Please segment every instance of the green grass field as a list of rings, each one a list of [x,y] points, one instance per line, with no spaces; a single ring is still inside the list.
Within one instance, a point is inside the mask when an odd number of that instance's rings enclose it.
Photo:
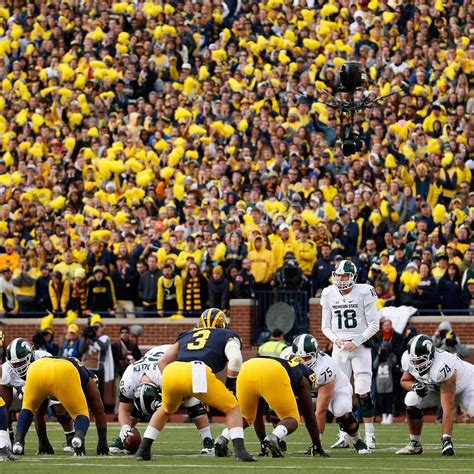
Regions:
[[[328,459],[307,457],[303,454],[309,444],[309,438],[303,425],[292,435],[288,438],[288,456],[282,459],[259,458],[257,463],[248,464],[238,463],[231,458],[218,458],[198,455],[201,446],[199,436],[192,424],[169,424],[153,448],[154,458],[151,462],[136,462],[132,456],[115,456],[103,457],[95,456],[96,434],[93,424],[87,438],[88,457],[78,458],[62,452],[64,437],[57,424],[50,422],[48,431],[51,442],[57,454],[53,456],[35,456],[37,442],[35,433],[32,429],[27,437],[26,455],[14,463],[3,464],[1,472],[10,474],[36,471],[41,474],[75,472],[112,473],[129,472],[135,474],[157,471],[162,472],[217,472],[242,470],[247,473],[256,472],[280,471],[284,470],[342,472],[348,471],[377,473],[382,472],[411,473],[436,471],[437,472],[450,472],[474,473],[474,424],[456,424],[453,440],[456,452],[456,458],[443,458],[440,454],[441,426],[436,424],[425,424],[423,439],[424,454],[420,456],[396,456],[394,451],[407,443],[406,423],[387,426],[377,426],[377,448],[371,455],[357,456],[351,449],[328,450],[332,457]],[[259,444],[253,430],[246,430],[247,444],[250,451],[255,454],[259,452]],[[328,425],[323,441],[324,448],[329,448],[336,436],[336,424]],[[109,425],[109,440],[118,435],[118,424]],[[219,435],[222,425],[212,424],[213,436]],[[146,424],[140,424],[139,429],[143,433]]]

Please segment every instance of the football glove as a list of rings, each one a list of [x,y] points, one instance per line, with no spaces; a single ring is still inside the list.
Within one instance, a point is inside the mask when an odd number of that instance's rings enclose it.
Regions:
[[[413,392],[414,391],[418,396],[422,397],[424,397],[426,396],[428,392],[428,388],[426,384],[423,382],[418,382],[412,385]]]
[[[96,451],[97,455],[108,455],[110,454],[108,445],[106,444],[108,443],[100,442],[97,445],[97,449]]]
[[[330,457],[330,455],[324,451],[324,449],[319,445],[311,444],[305,453],[305,455],[312,456]]]
[[[267,450],[265,445],[262,440],[260,443],[261,452],[257,455],[260,457],[268,457],[269,455],[268,450]]]
[[[127,437],[132,436],[133,436],[132,429],[130,425],[123,425],[120,430],[120,434],[119,435],[122,442],[124,442]]]
[[[442,442],[442,456],[455,456],[453,445],[451,440],[451,436],[447,435],[444,435],[441,440]]]

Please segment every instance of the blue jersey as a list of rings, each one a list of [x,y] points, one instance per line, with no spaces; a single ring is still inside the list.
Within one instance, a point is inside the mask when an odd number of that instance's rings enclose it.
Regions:
[[[297,396],[299,392],[299,388],[302,378],[306,378],[310,384],[311,388],[315,388],[316,382],[316,376],[313,370],[303,364],[298,362],[294,360],[287,360],[278,358],[268,357],[264,357],[274,360],[282,365],[285,369],[289,377],[291,386],[293,393]]]
[[[66,360],[73,364],[77,370],[79,374],[82,388],[85,389],[90,379],[94,379],[95,375],[86,368],[82,366],[81,362],[77,359],[72,357],[55,356],[50,358],[55,359]]]
[[[185,332],[179,335],[177,339],[179,346],[177,361],[189,362],[194,361],[201,361],[208,365],[214,373],[220,372],[225,367],[227,360],[225,353],[225,347],[229,339],[234,338],[240,341],[238,334],[230,330],[217,328],[197,328]]]

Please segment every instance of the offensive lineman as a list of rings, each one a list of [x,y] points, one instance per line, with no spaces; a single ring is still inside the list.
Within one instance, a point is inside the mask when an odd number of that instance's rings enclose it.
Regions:
[[[8,410],[4,401],[0,395],[0,462],[5,461],[15,461],[16,457],[11,453],[11,444],[8,433]],[[0,329],[0,363],[3,357],[4,339],[4,333]]]
[[[374,408],[371,396],[372,368],[372,359],[370,345],[371,338],[375,335],[379,328],[379,315],[376,305],[377,296],[373,287],[366,284],[356,284],[357,267],[349,260],[342,260],[338,265],[333,273],[333,284],[323,290],[321,298],[322,314],[322,333],[333,342],[333,357],[336,363],[349,380],[354,373],[354,386],[359,402],[365,427],[365,443],[369,449],[375,449]],[[340,432],[339,439],[331,448],[340,448],[349,447],[348,434]]]
[[[29,366],[36,360],[46,357],[51,357],[51,354],[42,350],[36,350],[28,340],[21,338],[16,338],[8,345],[6,353],[6,361],[2,366],[0,385],[0,394],[4,399],[7,409],[11,409],[12,405],[18,406],[18,411],[21,407],[26,377]],[[58,421],[63,427],[66,439],[66,443],[65,452],[73,452],[71,444],[74,433],[73,423],[71,417],[57,401],[50,401],[49,403],[53,408]],[[46,430],[46,425],[44,421],[45,405],[40,410],[35,422],[39,443],[37,454],[54,454],[54,450],[49,441]]]
[[[296,337],[291,346],[283,350],[280,357],[284,359],[288,359],[295,355],[301,358],[306,366],[312,370],[316,376],[317,397],[316,408],[316,416],[321,438],[325,429],[327,410],[331,411],[340,427],[340,430],[349,435],[358,454],[370,454],[370,451],[359,435],[359,425],[352,412],[352,387],[346,376],[337,366],[331,356],[319,350],[317,339],[309,334],[303,334]]]
[[[153,415],[143,437],[135,459],[141,461],[151,461],[151,446],[165,426],[171,415],[177,411],[183,398],[193,396],[225,413],[227,424],[233,444],[236,461],[252,462],[257,460],[248,453],[244,445],[243,424],[238,402],[232,391],[235,391],[236,379],[242,365],[241,342],[237,334],[227,329],[227,320],[224,312],[216,308],[210,308],[202,313],[198,327],[180,334],[177,340],[172,346],[160,359],[158,365],[162,375],[162,388],[163,404]],[[214,374],[220,371],[227,365],[227,377],[225,386]]]
[[[124,452],[123,443],[126,437],[133,436],[131,430],[138,422],[142,414],[151,416],[161,404],[162,375],[158,367],[158,359],[172,346],[168,344],[154,347],[145,354],[143,358],[128,366],[121,379],[120,386],[118,419],[121,426],[120,435],[110,446],[110,453],[119,454]],[[214,445],[205,406],[197,398],[186,398],[184,404],[189,416],[193,421],[201,436],[203,444],[201,454],[214,455]]]
[[[401,379],[401,385],[407,392],[405,401],[410,438],[409,444],[395,453],[401,455],[415,455],[422,454],[421,435],[423,424],[423,408],[442,406],[443,411],[442,426],[442,447],[441,452],[442,456],[455,456],[452,440],[455,407],[457,403],[461,403],[471,417],[474,417],[474,366],[452,354],[435,348],[431,339],[427,336],[422,334],[416,336],[409,341],[407,350],[402,357],[402,365],[404,373]]]

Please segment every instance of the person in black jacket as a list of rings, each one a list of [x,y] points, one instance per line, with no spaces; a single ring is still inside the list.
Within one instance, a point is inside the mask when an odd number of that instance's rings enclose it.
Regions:
[[[40,268],[41,272],[41,276],[36,280],[36,299],[39,307],[46,312],[48,311],[52,311],[52,305],[49,292],[49,283],[51,279],[50,270],[49,266],[45,263],[43,263]]]
[[[331,276],[334,269],[334,264],[331,260],[331,246],[328,244],[323,244],[321,247],[321,254],[320,258],[316,261],[313,268],[312,273],[311,280],[312,278],[313,291],[315,295],[319,296],[322,291],[325,287],[329,285],[329,281]]]
[[[160,272],[158,269],[158,261],[156,255],[153,254],[148,257],[147,262],[149,269],[142,274],[139,281],[138,294],[140,299],[143,303],[143,309],[146,317],[151,317],[156,316],[157,306],[157,285]]]
[[[341,222],[343,227],[341,242],[344,247],[344,257],[354,257],[357,253],[357,243],[359,235],[359,227],[356,221],[350,218],[349,212],[343,209],[339,213]]]
[[[431,269],[428,263],[424,262],[420,264],[419,271],[421,276],[421,280],[418,285],[413,299],[413,304],[417,309],[433,310],[438,307],[438,289],[435,278],[431,276]]]
[[[447,273],[438,281],[438,290],[440,301],[441,309],[454,309],[467,308],[468,305],[464,296],[461,281],[461,277],[458,266],[452,263],[448,265]]]
[[[209,297],[209,301],[210,307],[219,308],[223,310],[229,308],[229,280],[225,277],[221,266],[217,265],[212,270],[212,274],[208,282]]]
[[[137,294],[138,287],[136,274],[127,263],[125,256],[118,256],[116,262],[117,266],[118,267],[111,272],[111,279],[112,279],[117,297],[117,317],[121,318],[125,317],[130,318],[135,318],[135,308],[134,304]]]
[[[235,278],[235,294],[236,298],[241,299],[250,299],[255,297],[255,284],[256,284],[254,276],[250,272],[251,265],[251,261],[249,259],[245,258],[242,263],[242,268],[237,274]]]
[[[97,313],[104,317],[114,317],[117,304],[116,301],[114,285],[110,277],[105,275],[105,268],[100,265],[96,265],[93,270],[93,276],[88,279],[87,284],[87,311],[90,313]]]

